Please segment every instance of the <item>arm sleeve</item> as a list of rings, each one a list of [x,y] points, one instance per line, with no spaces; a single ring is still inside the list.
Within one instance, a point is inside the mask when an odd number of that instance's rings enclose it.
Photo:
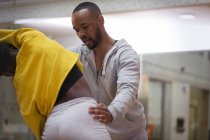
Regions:
[[[109,111],[112,113],[113,119],[114,120],[116,119],[118,115],[122,115],[124,116],[129,109],[135,104],[136,104],[138,92],[139,85],[140,79],[140,59],[138,55],[135,51],[131,50],[127,50],[129,51],[125,51],[121,54],[118,62],[119,64],[117,78],[118,76],[117,83],[117,91],[116,96],[109,106],[108,107]]]
[[[14,30],[4,29],[0,29],[0,41],[6,42],[11,44],[18,49],[20,49],[23,45],[29,41],[33,43],[37,40],[33,41],[32,39],[36,36],[37,38],[37,32],[39,35],[39,39],[48,39],[45,35],[37,30],[30,28],[20,28],[22,29]],[[36,34],[33,33],[36,32]]]
[[[46,117],[36,113],[32,114],[34,115],[29,115],[24,117],[24,120],[25,122],[29,127],[33,133],[37,140],[41,140],[41,137],[44,130],[44,125],[47,118]],[[37,120],[35,121],[30,121],[32,120]]]

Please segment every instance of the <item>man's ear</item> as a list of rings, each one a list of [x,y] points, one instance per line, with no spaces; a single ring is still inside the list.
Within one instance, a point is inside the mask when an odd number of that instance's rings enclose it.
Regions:
[[[104,17],[101,15],[98,16],[98,21],[99,25],[104,25]]]

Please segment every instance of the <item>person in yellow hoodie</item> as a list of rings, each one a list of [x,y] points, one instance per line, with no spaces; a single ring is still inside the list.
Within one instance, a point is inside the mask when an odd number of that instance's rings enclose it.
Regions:
[[[79,55],[68,50],[55,41],[49,38],[39,31],[31,28],[22,28],[16,30],[0,29],[0,76],[13,76],[13,80],[20,112],[24,120],[38,140],[99,140],[97,139],[106,140],[111,140],[109,133],[106,129],[105,125],[93,119],[88,112],[88,107],[97,104],[95,100],[91,96],[90,90],[86,82],[83,77],[82,69],[82,65],[79,59]]]

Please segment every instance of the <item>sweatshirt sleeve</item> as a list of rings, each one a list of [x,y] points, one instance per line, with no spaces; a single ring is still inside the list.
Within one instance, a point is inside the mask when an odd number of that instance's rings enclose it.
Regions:
[[[40,40],[41,38],[46,39],[48,38],[46,37],[45,37],[43,33],[42,33],[37,30],[30,28],[22,28],[20,29],[14,30],[4,29],[0,29],[0,41],[6,42],[11,44],[18,49],[20,49],[27,41],[31,41],[31,39],[33,39],[36,34],[33,33],[35,32],[40,34],[39,36]]]
[[[116,120],[119,115],[125,116],[126,113],[136,104],[138,93],[139,84],[140,76],[140,61],[139,57],[136,52],[130,49],[130,50],[125,51],[120,55],[119,60],[119,64],[117,72],[117,78],[118,76],[117,83],[117,91],[116,96],[109,106],[108,107],[108,108],[111,113],[113,117],[113,120]]]

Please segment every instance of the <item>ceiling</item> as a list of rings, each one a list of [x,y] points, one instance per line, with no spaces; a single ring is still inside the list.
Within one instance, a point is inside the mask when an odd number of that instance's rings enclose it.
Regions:
[[[25,3],[23,4],[30,3],[42,2],[43,0],[0,0],[0,6],[2,6],[14,4],[22,4]],[[44,0],[46,1],[51,1],[49,0]]]
[[[106,14],[104,15],[105,19],[105,25],[108,31],[114,38],[119,39],[122,37],[126,39],[134,48],[139,53],[155,53],[170,52],[191,51],[210,50],[210,6],[208,5],[200,5],[198,6],[183,7],[173,8],[141,11]],[[17,26],[24,27],[31,27],[36,28],[42,31],[51,37],[57,40],[66,47],[78,45],[80,43],[81,43],[72,29],[70,17],[65,17],[61,18],[39,19],[31,19],[17,20],[13,23]],[[186,18],[182,18],[179,16],[184,14],[189,16]]]

